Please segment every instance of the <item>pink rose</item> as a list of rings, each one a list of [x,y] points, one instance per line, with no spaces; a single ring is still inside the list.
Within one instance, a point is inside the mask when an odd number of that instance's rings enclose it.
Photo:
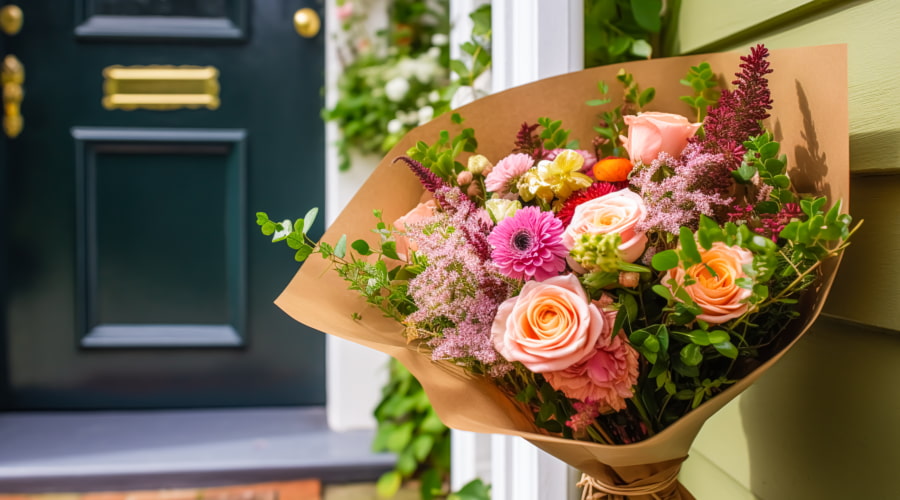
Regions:
[[[626,404],[625,400],[633,396],[633,387],[637,381],[639,370],[639,354],[626,342],[624,331],[612,338],[611,329],[615,319],[615,312],[603,312],[606,319],[605,326],[593,351],[582,360],[564,370],[544,373],[545,378],[555,389],[560,390],[568,397],[582,401],[598,403],[600,412],[625,410]]]
[[[657,158],[662,151],[676,158],[680,156],[688,141],[703,123],[690,123],[687,118],[676,114],[653,112],[645,112],[637,115],[627,115],[623,118],[628,128],[628,137],[620,137],[624,147],[628,150],[631,160],[635,163],[639,162],[648,165]]]
[[[621,236],[621,243],[619,247],[623,260],[630,262],[636,261],[644,251],[648,240],[645,234],[636,230],[636,226],[646,217],[646,208],[641,196],[627,189],[622,189],[585,202],[576,207],[573,214],[572,220],[562,236],[563,243],[569,251],[574,247],[576,238],[582,234],[595,235],[617,233]]]
[[[611,325],[598,308],[591,304],[589,298],[574,274],[549,278],[541,282],[527,281],[519,295],[506,300],[499,307],[491,329],[493,343],[498,352],[509,361],[518,361],[534,372],[541,373],[563,370],[582,360],[594,351],[601,333]]]
[[[720,324],[740,316],[750,308],[746,301],[751,294],[751,290],[739,287],[735,280],[747,277],[742,267],[753,262],[753,254],[747,250],[736,246],[728,246],[721,242],[715,242],[710,250],[706,251],[699,246],[702,262],[685,270],[679,266],[670,270],[664,285],[670,288],[669,279],[673,279],[680,287],[684,282],[687,275],[696,282],[683,288],[704,312],[696,318],[712,324]]]
[[[405,233],[407,225],[421,221],[434,216],[437,206],[435,200],[431,199],[425,202],[419,203],[416,207],[393,223],[394,229],[400,233],[395,233],[396,249],[398,254],[401,258],[406,259],[409,251],[413,251],[417,250],[417,244],[413,241],[407,238]]]

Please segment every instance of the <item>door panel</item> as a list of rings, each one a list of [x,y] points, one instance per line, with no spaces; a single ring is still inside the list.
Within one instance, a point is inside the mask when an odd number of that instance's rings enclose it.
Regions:
[[[124,40],[151,39],[196,39],[241,40],[247,37],[248,13],[251,9],[251,0],[75,0],[76,34],[80,39],[113,38]]]
[[[152,41],[145,26],[135,36],[73,36],[99,17],[117,18],[119,29],[132,29],[131,21],[146,14],[166,24],[159,10],[181,2],[55,2],[44,0],[23,3],[26,20],[22,33],[5,41],[8,50],[26,65],[25,130],[9,143],[4,190],[8,214],[0,237],[5,238],[5,299],[8,394],[0,403],[17,409],[197,407],[324,404],[324,337],[291,321],[271,303],[296,269],[289,253],[256,234],[255,211],[292,215],[324,203],[323,125],[320,119],[324,40],[297,37],[290,18],[297,8],[322,5],[306,0],[184,2],[187,7],[220,6],[228,16],[249,19],[244,39]],[[157,65],[211,67],[218,71],[220,105],[214,109],[136,110],[106,109],[103,105],[104,68]],[[230,17],[174,17],[174,21],[210,19],[238,26]],[[145,5],[154,10],[131,12],[128,6]]]

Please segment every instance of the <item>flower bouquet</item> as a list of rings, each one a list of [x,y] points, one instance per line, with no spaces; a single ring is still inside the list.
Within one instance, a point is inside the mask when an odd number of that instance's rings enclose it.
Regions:
[[[276,303],[301,323],[395,356],[421,381],[438,415],[448,426],[468,431],[518,435],[585,473],[587,490],[636,498],[693,498],[677,481],[678,470],[704,421],[748,386],[784,354],[809,327],[821,309],[852,228],[848,213],[848,148],[845,47],[837,46],[770,51],[758,45],[746,57],[728,53],[645,61],[591,69],[537,82],[487,97],[412,131],[392,150],[318,244],[305,237],[313,214],[299,221],[276,223],[259,213],[263,232],[287,241],[302,261],[315,252],[324,257],[307,260]],[[718,92],[718,72],[739,70],[731,87]]]

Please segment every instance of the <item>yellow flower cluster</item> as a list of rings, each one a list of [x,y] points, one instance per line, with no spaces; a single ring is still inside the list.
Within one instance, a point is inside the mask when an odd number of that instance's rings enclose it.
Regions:
[[[573,192],[590,186],[593,181],[590,177],[580,172],[584,164],[584,158],[578,152],[571,150],[562,151],[553,161],[542,161],[522,175],[518,183],[519,195],[523,201],[527,202],[537,198],[547,203],[556,198],[562,201],[569,197]]]

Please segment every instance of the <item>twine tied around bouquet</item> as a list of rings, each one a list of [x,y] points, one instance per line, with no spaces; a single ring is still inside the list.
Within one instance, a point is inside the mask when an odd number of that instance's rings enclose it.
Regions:
[[[582,488],[582,500],[601,500],[605,498],[616,499],[620,497],[625,498],[631,496],[649,495],[655,500],[665,500],[657,494],[665,491],[677,482],[680,467],[675,467],[667,470],[663,476],[657,480],[646,484],[634,484],[618,485],[608,484],[584,473],[577,486]]]

